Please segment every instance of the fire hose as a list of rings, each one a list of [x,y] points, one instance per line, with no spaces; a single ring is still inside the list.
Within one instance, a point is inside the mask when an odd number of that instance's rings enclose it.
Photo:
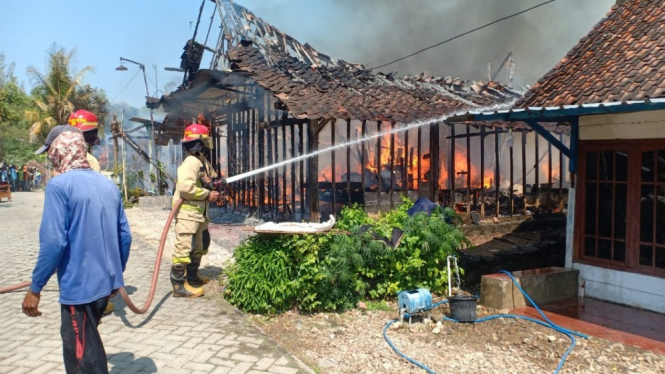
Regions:
[[[164,227],[160,241],[153,271],[152,281],[147,299],[141,308],[137,307],[132,301],[126,291],[124,286],[119,289],[119,293],[129,309],[136,314],[143,314],[147,312],[153,300],[159,275],[159,270],[168,232],[173,219],[183,203],[183,199],[181,197],[174,205]],[[31,280],[17,284],[3,287],[0,288],[0,294],[11,292],[31,286]]]

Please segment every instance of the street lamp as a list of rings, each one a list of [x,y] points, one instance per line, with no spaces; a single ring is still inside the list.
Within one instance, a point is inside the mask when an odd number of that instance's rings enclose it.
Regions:
[[[153,148],[152,144],[154,141],[154,125],[153,110],[151,107],[150,112],[150,127],[148,130],[149,139],[148,142],[148,153],[152,159],[153,162],[149,162],[149,170],[151,176],[154,172],[154,167],[153,163],[156,157],[153,153]],[[123,62],[131,63],[139,66],[143,74],[146,92],[146,99],[150,97],[145,66],[144,64],[128,59],[120,57],[120,65],[114,70],[121,71],[127,71],[128,69],[124,66]],[[155,175],[157,183],[156,192],[159,196],[160,174],[159,170]]]

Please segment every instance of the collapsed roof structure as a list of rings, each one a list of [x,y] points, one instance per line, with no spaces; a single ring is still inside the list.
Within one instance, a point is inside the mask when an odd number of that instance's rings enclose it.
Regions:
[[[333,58],[318,51],[272,26],[245,8],[229,0],[212,0],[221,21],[221,30],[214,48],[203,43],[196,42],[196,35],[187,43],[182,58],[183,84],[175,91],[148,105],[153,108],[161,106],[168,114],[158,130],[157,144],[164,145],[179,139],[185,126],[195,121],[201,121],[211,126],[220,146],[213,163],[229,177],[276,161],[296,157],[318,148],[320,133],[329,123],[334,144],[334,131],[347,131],[349,141],[352,127],[362,127],[362,136],[372,133],[368,122],[375,122],[377,133],[383,123],[384,129],[444,116],[464,110],[510,105],[521,97],[521,91],[496,82],[472,82],[450,77],[435,77],[425,73],[415,76],[397,77],[396,72],[387,74],[375,71],[362,64],[356,64]],[[301,219],[308,210],[313,220],[318,220],[318,156],[307,160],[307,178],[302,174],[303,162],[298,165],[299,173],[286,167],[273,175],[269,172],[239,183],[235,204],[246,204],[264,210],[263,204],[283,206],[282,213],[293,210],[300,191]],[[432,159],[431,170],[404,171],[396,177],[404,180],[401,189],[408,190],[410,186],[422,186],[421,180],[428,171],[430,181],[438,181],[443,158],[439,151],[439,124],[433,124],[429,131],[429,146],[421,146],[420,128],[418,132],[418,156],[408,155],[408,133],[400,155],[395,154],[395,143],[386,138],[391,153],[390,157],[381,157],[383,150],[379,139],[375,154],[363,145],[360,160],[363,165],[376,158],[375,168],[380,175],[385,162],[391,162],[389,174],[393,173],[395,163],[401,162],[404,168],[424,164],[423,157]],[[209,69],[200,69],[205,50],[213,53]],[[283,181],[282,194],[271,190],[272,179]],[[425,195],[434,200],[437,193],[437,184],[433,183]],[[292,181],[291,202],[286,194],[286,180]],[[348,166],[346,181],[350,190],[351,170]],[[333,174],[333,194],[337,191]],[[407,178],[419,180],[409,185]],[[390,196],[391,207],[393,190],[391,181]],[[381,197],[377,197],[380,210]]]

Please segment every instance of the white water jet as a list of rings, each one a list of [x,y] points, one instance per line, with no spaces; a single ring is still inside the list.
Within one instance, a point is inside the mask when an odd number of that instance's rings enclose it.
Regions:
[[[231,183],[280,167],[328,152],[344,148],[384,136],[401,132],[420,127],[425,126],[444,121],[449,118],[459,115],[466,114],[469,109],[455,112],[427,120],[414,122],[405,126],[399,127],[371,135],[367,135],[359,139],[335,145],[330,147],[273,164],[227,178],[226,182]],[[478,108],[473,111],[482,112],[493,111],[512,107],[515,101],[508,102],[510,103],[499,104],[491,106]]]

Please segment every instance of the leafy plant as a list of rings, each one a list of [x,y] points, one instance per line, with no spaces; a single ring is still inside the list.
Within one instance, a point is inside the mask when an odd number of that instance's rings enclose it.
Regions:
[[[413,205],[406,197],[403,205],[374,221],[358,206],[348,207],[343,210],[336,228],[345,231],[314,235],[292,235],[260,234],[245,241],[234,253],[236,263],[227,269],[228,277],[227,298],[234,305],[251,312],[278,312],[294,308],[306,311],[331,310],[343,310],[354,306],[358,300],[392,298],[401,290],[425,287],[434,292],[444,292],[449,278],[445,267],[446,257],[471,244],[452,223],[456,218],[455,211],[438,209],[428,216],[423,213],[410,216],[406,212]],[[391,238],[393,228],[398,228],[404,232],[400,244],[395,250],[385,242]],[[359,230],[362,225],[370,225],[370,230]]]

